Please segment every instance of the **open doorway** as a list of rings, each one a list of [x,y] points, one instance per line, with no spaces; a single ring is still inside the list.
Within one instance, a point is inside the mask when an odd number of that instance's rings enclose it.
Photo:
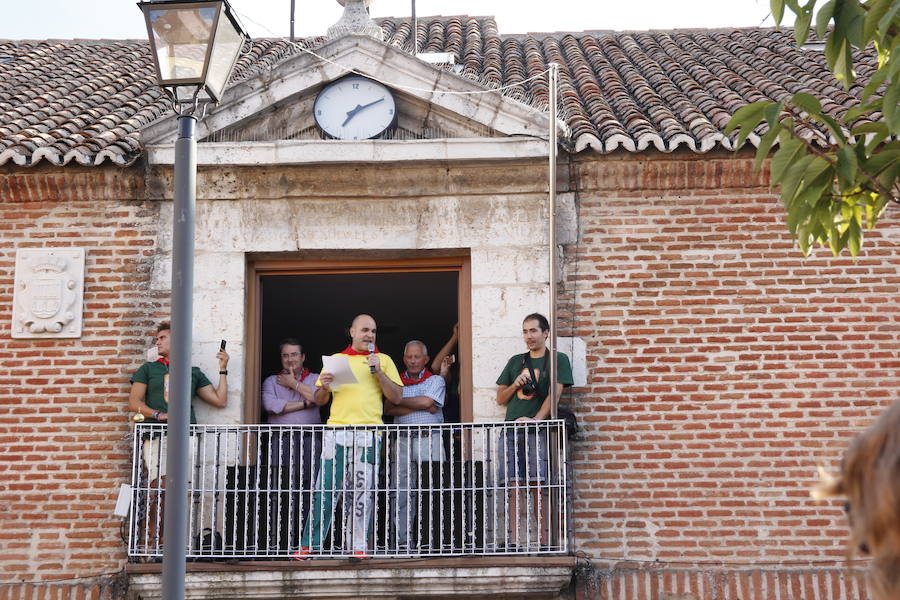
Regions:
[[[391,356],[399,370],[403,370],[402,356],[405,343],[415,338],[426,343],[430,356],[434,357],[451,336],[453,325],[460,320],[460,346],[454,352],[458,359],[454,376],[459,385],[450,385],[444,415],[447,423],[471,420],[470,382],[469,352],[459,352],[469,344],[469,298],[468,257],[450,257],[440,259],[418,259],[333,262],[287,261],[280,262],[262,261],[250,265],[253,284],[249,290],[246,405],[245,420],[252,423],[266,422],[259,400],[259,385],[265,377],[279,370],[278,342],[285,337],[296,337],[304,346],[307,367],[317,373],[321,368],[321,355],[342,351],[349,343],[348,328],[353,317],[364,311],[376,319],[378,329],[377,342],[379,350]]]

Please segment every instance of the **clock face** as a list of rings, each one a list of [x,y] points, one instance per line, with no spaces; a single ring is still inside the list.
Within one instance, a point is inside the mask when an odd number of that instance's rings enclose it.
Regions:
[[[392,127],[396,121],[396,107],[393,95],[387,87],[375,81],[359,76],[348,76],[326,86],[317,96],[314,105],[314,115],[316,123],[328,136],[345,140],[364,140],[376,137]]]

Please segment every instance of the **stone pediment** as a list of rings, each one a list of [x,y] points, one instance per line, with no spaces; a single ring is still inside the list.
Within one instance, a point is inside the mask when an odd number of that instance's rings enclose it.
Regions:
[[[397,103],[397,126],[389,140],[369,140],[362,143],[390,144],[400,140],[441,140],[464,139],[469,141],[511,138],[547,147],[549,114],[496,92],[484,93],[489,89],[476,82],[428,63],[394,47],[367,36],[347,35],[316,48],[314,54],[304,53],[288,58],[272,68],[233,84],[226,92],[221,103],[197,124],[197,140],[213,144],[279,146],[291,146],[287,140],[337,144],[357,144],[324,139],[313,119],[313,105],[317,94],[326,84],[352,73],[379,80],[392,89]],[[142,133],[151,151],[151,162],[166,163],[169,152],[153,152],[153,144],[159,151],[175,141],[176,121],[173,115],[148,126]],[[507,143],[507,150],[515,152]]]

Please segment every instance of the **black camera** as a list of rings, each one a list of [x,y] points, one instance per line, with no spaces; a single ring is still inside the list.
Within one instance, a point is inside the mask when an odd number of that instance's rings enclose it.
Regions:
[[[522,394],[529,396],[533,395],[537,391],[534,382],[529,379],[527,382],[525,382],[521,388]]]

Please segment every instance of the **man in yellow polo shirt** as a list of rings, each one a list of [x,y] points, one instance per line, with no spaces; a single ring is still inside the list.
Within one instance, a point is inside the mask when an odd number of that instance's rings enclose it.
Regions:
[[[381,433],[375,428],[340,426],[382,425],[383,397],[398,405],[402,396],[402,383],[396,367],[390,357],[379,352],[374,345],[377,333],[375,320],[369,315],[361,314],[354,319],[350,329],[351,343],[345,350],[332,356],[346,356],[357,382],[332,388],[333,374],[324,371],[320,374],[314,399],[317,405],[322,406],[332,401],[331,411],[327,424],[336,427],[324,433],[321,461],[312,507],[303,532],[300,549],[294,555],[296,560],[322,553],[322,545],[331,528],[335,502],[339,494],[344,495],[344,512],[349,514],[341,520],[344,524],[343,537],[344,546],[352,548],[352,556],[366,559],[369,524],[374,504],[374,486],[380,452]]]

